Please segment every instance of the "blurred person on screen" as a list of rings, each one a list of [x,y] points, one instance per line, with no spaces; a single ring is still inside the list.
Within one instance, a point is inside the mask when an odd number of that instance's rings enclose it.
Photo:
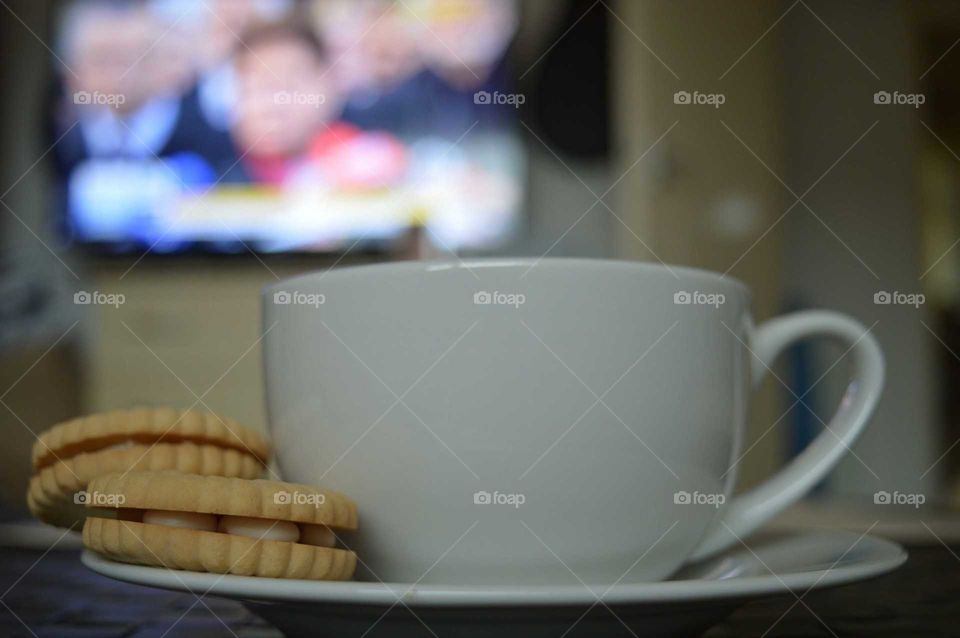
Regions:
[[[301,21],[283,21],[257,25],[247,32],[235,52],[238,104],[232,134],[243,159],[237,169],[240,179],[273,186],[310,183],[332,187],[363,186],[394,181],[402,169],[404,151],[398,141],[385,133],[367,132],[339,120],[343,104],[342,90],[331,73],[329,54],[317,34]]]
[[[58,148],[70,165],[92,156],[120,156],[141,157],[159,153],[174,131],[178,114],[178,95],[171,91],[173,75],[158,58],[159,51],[155,44],[162,34],[159,23],[141,4],[77,1],[65,11],[61,35],[61,48],[63,61],[64,102],[61,114],[64,131],[76,124]]]
[[[211,129],[197,111],[186,106],[183,97],[194,82],[196,61],[185,33],[165,21],[145,3],[99,0],[78,0],[67,8],[62,22],[61,37],[63,97],[56,116],[58,133],[65,136],[56,147],[61,167],[68,174],[84,161],[93,158],[157,159],[187,152],[212,165],[221,164],[235,156],[229,136]]]
[[[477,123],[479,129],[501,129],[513,120],[516,110],[514,106],[497,100],[502,97],[517,99],[518,95],[509,93],[509,77],[506,54],[518,26],[517,4],[512,0],[411,0],[404,5],[424,26],[426,32],[418,41],[419,53],[427,70],[424,84],[431,103],[445,105],[433,113],[436,125],[450,134],[459,135]]]
[[[208,186],[217,179],[217,168],[234,162],[236,154],[228,134],[211,129],[195,109],[186,108],[183,97],[195,79],[195,57],[186,34],[177,23],[166,20],[150,3],[100,0],[78,0],[65,7],[59,32],[60,90],[53,115],[56,165],[67,185],[62,199],[73,229],[85,239],[109,241],[121,237],[149,237],[166,204],[180,192]]]
[[[236,47],[242,45],[242,35],[259,22],[284,19],[293,8],[294,0],[207,0],[202,5],[189,0],[181,0],[203,8],[198,11],[202,26],[198,44],[198,78],[196,88],[186,99],[196,101],[196,107],[211,126],[222,131],[228,130],[232,124],[236,99],[235,79],[232,55]]]
[[[347,93],[343,119],[360,127],[385,129],[409,141],[436,134],[453,141],[478,124],[481,130],[500,127],[511,119],[513,107],[476,101],[476,95],[491,94],[507,86],[505,54],[517,27],[517,12],[514,0],[314,0],[313,11],[319,30],[330,43],[336,62],[332,71],[340,77]]]
[[[330,72],[336,76],[346,95],[343,119],[362,128],[386,129],[401,135],[406,132],[409,122],[422,119],[424,104],[419,75],[425,69],[419,54],[417,40],[423,28],[403,12],[403,6],[393,0],[315,0],[313,7],[313,15],[319,31],[330,48],[332,58],[337,61]]]
[[[452,86],[464,91],[472,91],[487,83],[498,70],[519,23],[515,0],[410,0],[403,5],[423,24],[427,34],[417,40],[421,56],[426,66]]]

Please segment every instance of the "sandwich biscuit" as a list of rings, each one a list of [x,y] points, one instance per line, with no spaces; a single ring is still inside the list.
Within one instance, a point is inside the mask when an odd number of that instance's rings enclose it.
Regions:
[[[161,471],[103,475],[91,480],[87,490],[93,495],[83,530],[84,546],[116,561],[194,571],[263,577],[322,580],[344,580],[352,578],[357,563],[354,552],[336,547],[338,532],[357,529],[357,506],[346,496],[311,486],[268,480],[252,480]]]

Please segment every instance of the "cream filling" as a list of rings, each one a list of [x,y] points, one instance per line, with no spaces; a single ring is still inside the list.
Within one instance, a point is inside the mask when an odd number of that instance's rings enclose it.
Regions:
[[[220,517],[218,531],[225,533],[267,540],[290,542],[297,542],[301,535],[299,527],[295,522],[259,519],[255,518],[224,515]]]
[[[323,547],[335,547],[337,539],[335,534],[329,527],[322,525],[304,524],[300,524],[300,543]]]
[[[293,542],[316,546],[333,548],[336,544],[336,536],[332,530],[326,526],[269,519],[263,519],[248,517],[159,510],[143,510],[141,519],[143,523],[222,533],[272,541]],[[136,511],[122,508],[118,511],[132,514]],[[126,520],[135,520],[135,516],[117,516]]]
[[[217,515],[189,512],[180,512],[156,510],[145,510],[142,516],[142,523],[205,531],[217,531]]]

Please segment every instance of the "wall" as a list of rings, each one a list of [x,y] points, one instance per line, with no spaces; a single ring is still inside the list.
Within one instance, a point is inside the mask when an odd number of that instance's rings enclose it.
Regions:
[[[875,121],[876,125],[804,199],[814,213],[799,206],[783,223],[791,239],[785,245],[783,262],[786,293],[807,305],[827,307],[849,313],[868,325],[877,322],[874,332],[884,349],[888,371],[886,389],[874,420],[854,449],[859,458],[845,459],[830,484],[838,492],[871,496],[878,489],[911,493],[930,492],[938,479],[938,468],[920,478],[942,452],[937,438],[934,409],[936,392],[933,361],[935,341],[922,324],[933,325],[927,308],[875,306],[873,291],[921,291],[920,224],[917,187],[918,135],[926,135],[916,108],[873,105],[873,93],[878,90],[914,92],[922,71],[917,64],[917,29],[905,2],[810,2],[810,6],[862,60],[863,64],[809,12],[799,11],[784,20],[786,74],[791,79],[785,88],[786,118],[791,123],[787,140],[786,179],[800,194],[816,181]],[[844,384],[846,365],[839,365],[817,388],[822,417],[828,416]],[[843,350],[818,350],[819,369],[834,363]]]

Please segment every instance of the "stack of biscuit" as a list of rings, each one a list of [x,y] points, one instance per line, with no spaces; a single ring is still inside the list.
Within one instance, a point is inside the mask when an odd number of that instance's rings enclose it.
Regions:
[[[270,443],[257,433],[230,419],[204,412],[166,408],[136,408],[91,415],[60,423],[40,435],[33,447],[32,459],[34,471],[27,493],[27,506],[41,521],[64,527],[78,526],[84,520],[88,483],[100,474],[146,470],[176,470],[189,473],[254,479],[262,476],[271,450]]]
[[[82,523],[84,546],[117,561],[171,568],[266,577],[342,580],[351,578],[356,567],[355,553],[337,547],[337,530],[354,530],[357,526],[356,507],[348,497],[311,486],[260,480],[270,456],[271,444],[259,434],[230,419],[209,413],[169,408],[136,408],[86,416],[61,423],[40,435],[32,451],[34,473],[27,492],[28,507],[42,522],[75,529]]]

